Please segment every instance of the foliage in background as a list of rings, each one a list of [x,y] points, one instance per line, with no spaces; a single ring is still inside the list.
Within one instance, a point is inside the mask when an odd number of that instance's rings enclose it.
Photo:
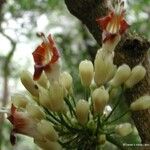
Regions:
[[[127,14],[129,19],[128,19],[131,23],[132,24],[131,29],[133,31],[137,32],[142,35],[147,36],[145,37],[150,38],[150,32],[149,28],[150,24],[150,1],[148,0],[136,0],[132,1],[128,0],[127,3],[128,1],[128,9]]]

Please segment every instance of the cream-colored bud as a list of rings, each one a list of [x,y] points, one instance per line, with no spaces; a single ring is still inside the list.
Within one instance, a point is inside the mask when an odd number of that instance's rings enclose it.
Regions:
[[[64,104],[60,111],[61,113],[66,114],[67,114],[68,110],[69,110],[67,105],[64,101]]]
[[[112,40],[108,40],[104,43],[103,43],[102,47],[104,51],[110,52],[114,51],[115,48],[119,42],[121,38],[122,37],[118,34],[114,39],[112,42]]]
[[[56,81],[58,81],[59,80],[61,67],[60,61],[56,61],[58,62],[53,63],[53,65],[51,65],[51,71],[46,71],[45,73],[50,83]]]
[[[103,111],[109,99],[109,95],[108,91],[103,88],[105,87],[101,87],[96,89],[95,89],[92,94],[92,98],[94,110],[95,113],[103,113]]]
[[[56,81],[54,82],[50,85],[50,96],[51,110],[54,111],[62,111],[62,110],[64,107],[64,89],[62,85]]]
[[[105,51],[110,52],[114,51],[115,48],[119,42],[121,38],[122,37],[118,34],[114,39],[113,43],[111,40],[107,40],[104,44],[103,42],[102,49]]]
[[[50,92],[42,87],[39,87],[39,103],[43,106],[48,109],[51,109],[50,97],[49,93]]]
[[[150,96],[148,95],[144,95],[146,96],[143,96],[139,98],[135,101],[133,103],[132,102],[130,106],[131,110],[136,111],[140,110],[149,109],[150,107]]]
[[[134,125],[133,130],[134,135],[139,135],[139,133],[136,127]]]
[[[124,124],[117,125],[115,129],[116,133],[123,137],[128,135],[129,134],[133,131],[132,128],[131,124],[129,123],[122,123]]]
[[[112,80],[110,82],[111,85],[115,87],[119,86],[125,82],[129,77],[131,73],[131,70],[129,66],[125,64],[122,65],[118,68],[116,73]]]
[[[17,107],[18,108],[25,108],[27,104],[29,101],[27,98],[27,97],[24,96],[24,95],[17,93],[12,96],[11,97],[11,98],[13,105]]]
[[[105,144],[106,140],[106,136],[107,135],[103,134],[99,136],[98,140],[99,144]]]
[[[95,113],[102,113],[109,99],[109,96],[108,91],[103,88],[105,87],[102,87],[95,89],[92,94],[92,97],[93,105]]]
[[[111,54],[110,53],[107,57],[105,54],[103,51],[104,50],[99,50],[96,55],[94,63],[95,73],[94,78],[95,82],[97,85],[101,85],[104,84],[112,78],[116,70],[116,66],[113,63],[113,55]]]
[[[83,125],[86,123],[87,123],[88,119],[89,111],[89,105],[87,101],[81,99],[81,100],[78,101],[76,107],[76,114],[78,122]]]
[[[33,103],[34,104],[30,103],[32,104],[27,104],[26,109],[31,118],[35,119],[36,120],[40,120],[44,118],[45,116],[45,114],[41,107],[40,107],[37,105]]]
[[[73,80],[71,75],[67,72],[62,72],[64,73],[61,73],[60,77],[60,81],[64,87],[69,93],[72,87],[72,84]]]
[[[42,148],[42,150],[62,150],[62,148],[58,142],[54,142],[47,139],[42,140],[36,139],[34,139],[34,143],[38,145],[38,146]]]
[[[45,120],[41,120],[37,125],[37,129],[40,133],[41,135],[42,133],[42,137],[43,136],[50,140],[51,141],[57,141],[58,139],[58,134],[55,130],[51,123],[50,122]]]
[[[127,81],[126,80],[125,84],[127,88],[131,88],[145,77],[146,71],[144,67],[140,65],[135,66],[132,70],[131,73],[131,74]]]
[[[86,87],[89,87],[92,81],[94,73],[93,69],[94,71],[94,68],[92,62],[88,60],[83,60],[85,61],[81,61],[79,65],[79,72],[81,80],[82,85]]]
[[[20,75],[21,81],[25,88],[34,96],[38,97],[39,91],[38,92],[38,87],[35,83],[30,72],[26,71],[22,71]]]
[[[48,81],[46,74],[45,76],[45,72],[43,72],[37,82],[38,82],[38,84],[45,88],[49,87],[48,86],[49,80]]]

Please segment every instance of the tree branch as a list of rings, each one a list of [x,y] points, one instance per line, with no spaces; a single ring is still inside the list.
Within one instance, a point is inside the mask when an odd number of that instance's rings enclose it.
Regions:
[[[115,55],[115,60],[114,60],[117,65],[120,65],[124,63],[127,63],[131,68],[136,65],[140,63],[142,63],[145,68],[146,68],[147,72],[145,79],[143,80],[137,85],[131,89],[127,91],[126,92],[126,101],[129,105],[139,97],[145,94],[150,94],[150,63],[148,59],[148,52],[147,52],[150,46],[150,42],[142,37],[133,33],[134,34],[128,33],[123,36],[121,41],[117,47],[116,46]],[[79,19],[80,19],[82,23],[86,25],[90,32],[96,40],[101,47],[101,31],[96,23],[96,19],[106,15],[108,9],[107,5],[106,0],[65,0],[65,2],[70,12],[71,13]],[[141,111],[133,112],[132,115],[133,119],[138,130],[143,143],[150,143],[150,110],[143,110],[145,111]]]

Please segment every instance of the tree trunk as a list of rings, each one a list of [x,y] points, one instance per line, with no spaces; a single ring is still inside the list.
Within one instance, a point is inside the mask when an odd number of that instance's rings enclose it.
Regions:
[[[150,42],[149,42],[145,39],[144,38],[137,35],[136,34],[126,33],[122,38],[121,42],[118,45],[115,50],[115,60],[114,60],[117,65],[120,65],[124,63],[127,63],[131,68],[140,63],[142,63],[145,68],[146,68],[147,72],[146,77],[138,84],[131,89],[126,91],[125,96],[126,94],[126,101],[129,105],[139,97],[145,94],[150,94],[150,63],[148,59],[148,52],[147,52],[150,46]],[[83,24],[85,24],[88,29],[100,46],[101,46],[101,36],[102,32],[99,28],[96,22],[96,19],[106,15],[108,11],[106,0],[65,0],[65,2],[70,12],[71,13],[79,19],[80,19]],[[145,143],[150,144],[150,110],[146,109],[148,110],[134,112],[132,113],[132,117],[139,132],[139,134],[142,140],[142,143]],[[93,58],[94,60],[94,55]]]

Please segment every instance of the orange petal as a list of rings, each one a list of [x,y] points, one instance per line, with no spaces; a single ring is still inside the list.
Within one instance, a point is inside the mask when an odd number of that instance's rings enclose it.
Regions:
[[[54,63],[59,59],[60,55],[58,50],[55,45],[55,43],[50,34],[48,37],[48,39],[51,47],[52,53],[53,54],[50,62],[50,63]]]
[[[120,23],[120,28],[119,33],[122,34],[124,33],[129,26],[129,25],[123,18]]]
[[[39,46],[38,46],[34,52],[32,53],[34,60],[35,64],[40,65],[42,65],[45,58],[46,51],[44,47],[42,46],[43,44]]]
[[[102,30],[105,30],[108,24],[112,18],[113,17],[109,15],[107,16],[96,20],[98,24]]]
[[[106,31],[103,31],[102,37],[103,43],[104,43],[109,40],[110,41],[114,42],[113,41],[114,39],[117,35],[117,33],[115,33],[113,34]]]
[[[33,80],[38,80],[40,77],[44,69],[44,66],[42,65],[34,65],[34,71]]]

